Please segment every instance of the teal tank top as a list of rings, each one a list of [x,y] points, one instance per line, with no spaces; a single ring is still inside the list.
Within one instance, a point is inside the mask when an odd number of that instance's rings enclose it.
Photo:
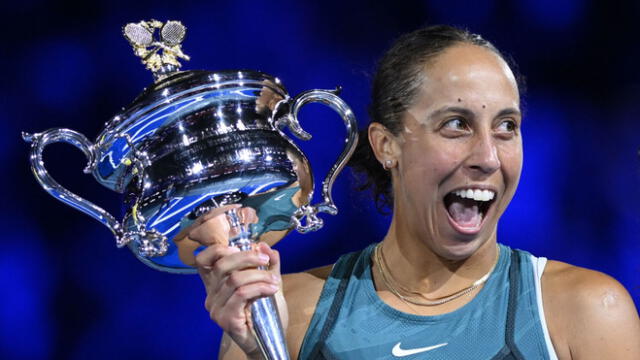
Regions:
[[[537,258],[526,252],[500,245],[500,257],[493,272],[483,287],[471,301],[453,312],[434,316],[420,316],[401,312],[389,306],[380,299],[374,289],[371,273],[371,255],[376,244],[372,244],[363,250],[342,256],[336,263],[324,286],[300,351],[299,360],[332,359],[426,359],[430,360],[461,359],[555,359],[556,355],[551,344],[542,312],[539,276],[543,270],[539,268],[538,260],[542,259],[542,269],[547,260],[543,258]]]

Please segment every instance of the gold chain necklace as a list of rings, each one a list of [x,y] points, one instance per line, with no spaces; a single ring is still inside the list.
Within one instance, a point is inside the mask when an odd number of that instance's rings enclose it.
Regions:
[[[380,275],[385,285],[393,294],[406,303],[423,306],[434,306],[443,304],[452,301],[469,293],[486,282],[496,266],[500,255],[500,248],[496,244],[497,250],[497,254],[494,263],[489,271],[484,276],[477,280],[471,285],[452,294],[436,300],[430,300],[422,301],[414,300],[404,296],[393,286],[388,278],[386,273],[390,273],[386,267],[386,263],[380,249],[382,244],[382,241],[374,248],[374,257],[375,261],[378,265]]]

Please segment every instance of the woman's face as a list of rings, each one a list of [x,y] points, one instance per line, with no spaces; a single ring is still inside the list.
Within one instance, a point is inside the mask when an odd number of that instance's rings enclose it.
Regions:
[[[506,63],[490,50],[475,45],[461,44],[448,49],[428,64],[423,72],[424,79],[414,103],[403,115],[404,129],[395,139],[397,166],[393,172],[393,181],[396,215],[402,216],[411,235],[421,239],[438,255],[452,260],[466,258],[490,239],[495,239],[497,223],[513,196],[518,183],[522,165],[522,142],[520,132],[521,117],[518,88],[513,74]]]

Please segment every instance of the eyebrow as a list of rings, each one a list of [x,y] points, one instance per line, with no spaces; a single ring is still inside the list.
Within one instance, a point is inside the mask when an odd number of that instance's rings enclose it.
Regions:
[[[474,113],[469,109],[464,107],[452,106],[447,106],[434,111],[429,117],[437,117],[443,114],[448,113],[457,113],[464,116],[468,118],[474,118]],[[497,118],[509,115],[516,115],[521,116],[521,111],[512,107],[501,109],[495,117]]]
[[[501,117],[509,115],[513,115],[522,116],[521,112],[519,109],[513,108],[507,108],[502,110],[495,116],[497,117]]]
[[[472,115],[474,115],[472,111],[468,109],[463,107],[451,106],[446,106],[435,111],[429,116],[433,118],[434,118],[444,114],[447,113],[457,113],[469,118],[475,117]]]

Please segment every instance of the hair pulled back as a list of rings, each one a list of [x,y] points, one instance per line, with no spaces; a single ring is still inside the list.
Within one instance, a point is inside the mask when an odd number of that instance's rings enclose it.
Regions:
[[[417,30],[403,35],[397,39],[379,61],[372,85],[372,101],[369,108],[370,121],[384,125],[393,134],[397,136],[403,127],[401,116],[413,103],[424,78],[422,71],[428,64],[447,49],[457,44],[466,43],[484,47],[496,53],[506,61],[504,57],[492,44],[481,37],[466,30],[444,25],[437,25]],[[385,208],[391,208],[393,204],[393,197],[391,185],[391,174],[383,168],[376,158],[368,141],[368,127],[361,130],[359,134],[359,143],[349,164],[357,175],[360,174],[361,183],[357,190],[365,190],[371,188],[376,206],[380,212],[384,212]]]

